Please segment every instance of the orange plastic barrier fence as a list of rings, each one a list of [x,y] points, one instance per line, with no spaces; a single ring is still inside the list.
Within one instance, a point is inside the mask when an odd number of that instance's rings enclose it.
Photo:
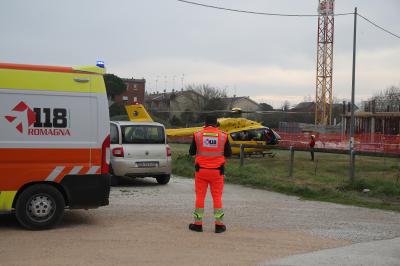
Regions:
[[[356,151],[366,151],[390,153],[400,154],[400,135],[385,135],[377,133],[375,134],[360,134],[354,136],[354,147]],[[324,148],[345,150],[349,149],[349,135],[333,134],[317,134],[315,139],[316,143],[315,148]],[[278,145],[282,147],[308,147],[310,140],[310,133],[294,133],[278,132],[282,139]]]
[[[354,135],[354,147],[356,151],[368,151],[375,152],[400,154],[400,135],[385,135],[377,133],[375,134]],[[316,134],[316,148],[322,148],[344,150],[349,150],[349,135],[333,134]],[[301,147],[305,148],[309,147],[310,137],[310,133],[293,133],[279,132],[278,133],[282,138],[277,146],[290,148],[290,146],[297,147]],[[176,137],[168,138],[169,142],[180,143],[191,143],[193,137],[189,137]]]

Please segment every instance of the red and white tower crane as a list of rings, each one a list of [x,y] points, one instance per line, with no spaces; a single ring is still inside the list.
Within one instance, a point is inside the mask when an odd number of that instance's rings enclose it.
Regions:
[[[334,31],[334,0],[319,0],[318,13],[319,11],[318,22],[317,56],[316,88],[315,109],[315,125],[329,125],[332,123],[333,89],[332,77],[333,69],[333,53]]]

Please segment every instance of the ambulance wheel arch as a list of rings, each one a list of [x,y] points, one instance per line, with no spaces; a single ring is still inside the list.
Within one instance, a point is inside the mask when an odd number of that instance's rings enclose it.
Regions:
[[[67,200],[65,192],[59,184],[47,182],[40,182],[36,183],[31,183],[26,185],[18,191],[13,203],[17,219],[22,226],[31,230],[39,230],[51,228],[59,223],[63,216],[65,206],[67,205]]]

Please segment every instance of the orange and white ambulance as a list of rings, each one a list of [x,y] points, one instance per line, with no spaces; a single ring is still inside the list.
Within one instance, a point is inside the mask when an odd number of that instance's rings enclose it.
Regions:
[[[87,209],[107,205],[110,190],[108,170],[109,162],[109,148],[110,142],[108,105],[103,76],[105,72],[104,64],[100,62],[96,66],[80,67],[59,67],[0,63],[0,212],[15,211],[16,216],[21,225],[29,229],[43,229],[52,227],[60,221],[66,207],[72,209],[81,208]]]

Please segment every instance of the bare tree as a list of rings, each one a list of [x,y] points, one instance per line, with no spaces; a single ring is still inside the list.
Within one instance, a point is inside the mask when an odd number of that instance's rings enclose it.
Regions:
[[[226,104],[224,100],[226,97],[226,91],[222,89],[215,88],[207,84],[203,84],[199,85],[188,85],[185,90],[194,92],[189,96],[192,103],[192,110],[200,113],[196,116],[198,121],[203,121],[205,116],[208,111],[222,110],[226,109]]]
[[[374,103],[376,111],[381,112],[393,112],[400,111],[400,89],[399,87],[391,86],[385,90],[378,93],[373,96],[369,101]]]
[[[285,100],[282,104],[281,109],[284,111],[288,111],[290,107],[290,102],[287,100]]]
[[[222,89],[214,88],[207,84],[203,84],[199,85],[190,85],[186,87],[186,90],[190,91],[190,90],[195,92],[192,99],[195,106],[198,111],[206,111],[221,110],[226,108],[225,103],[223,99],[226,98],[226,91]]]

